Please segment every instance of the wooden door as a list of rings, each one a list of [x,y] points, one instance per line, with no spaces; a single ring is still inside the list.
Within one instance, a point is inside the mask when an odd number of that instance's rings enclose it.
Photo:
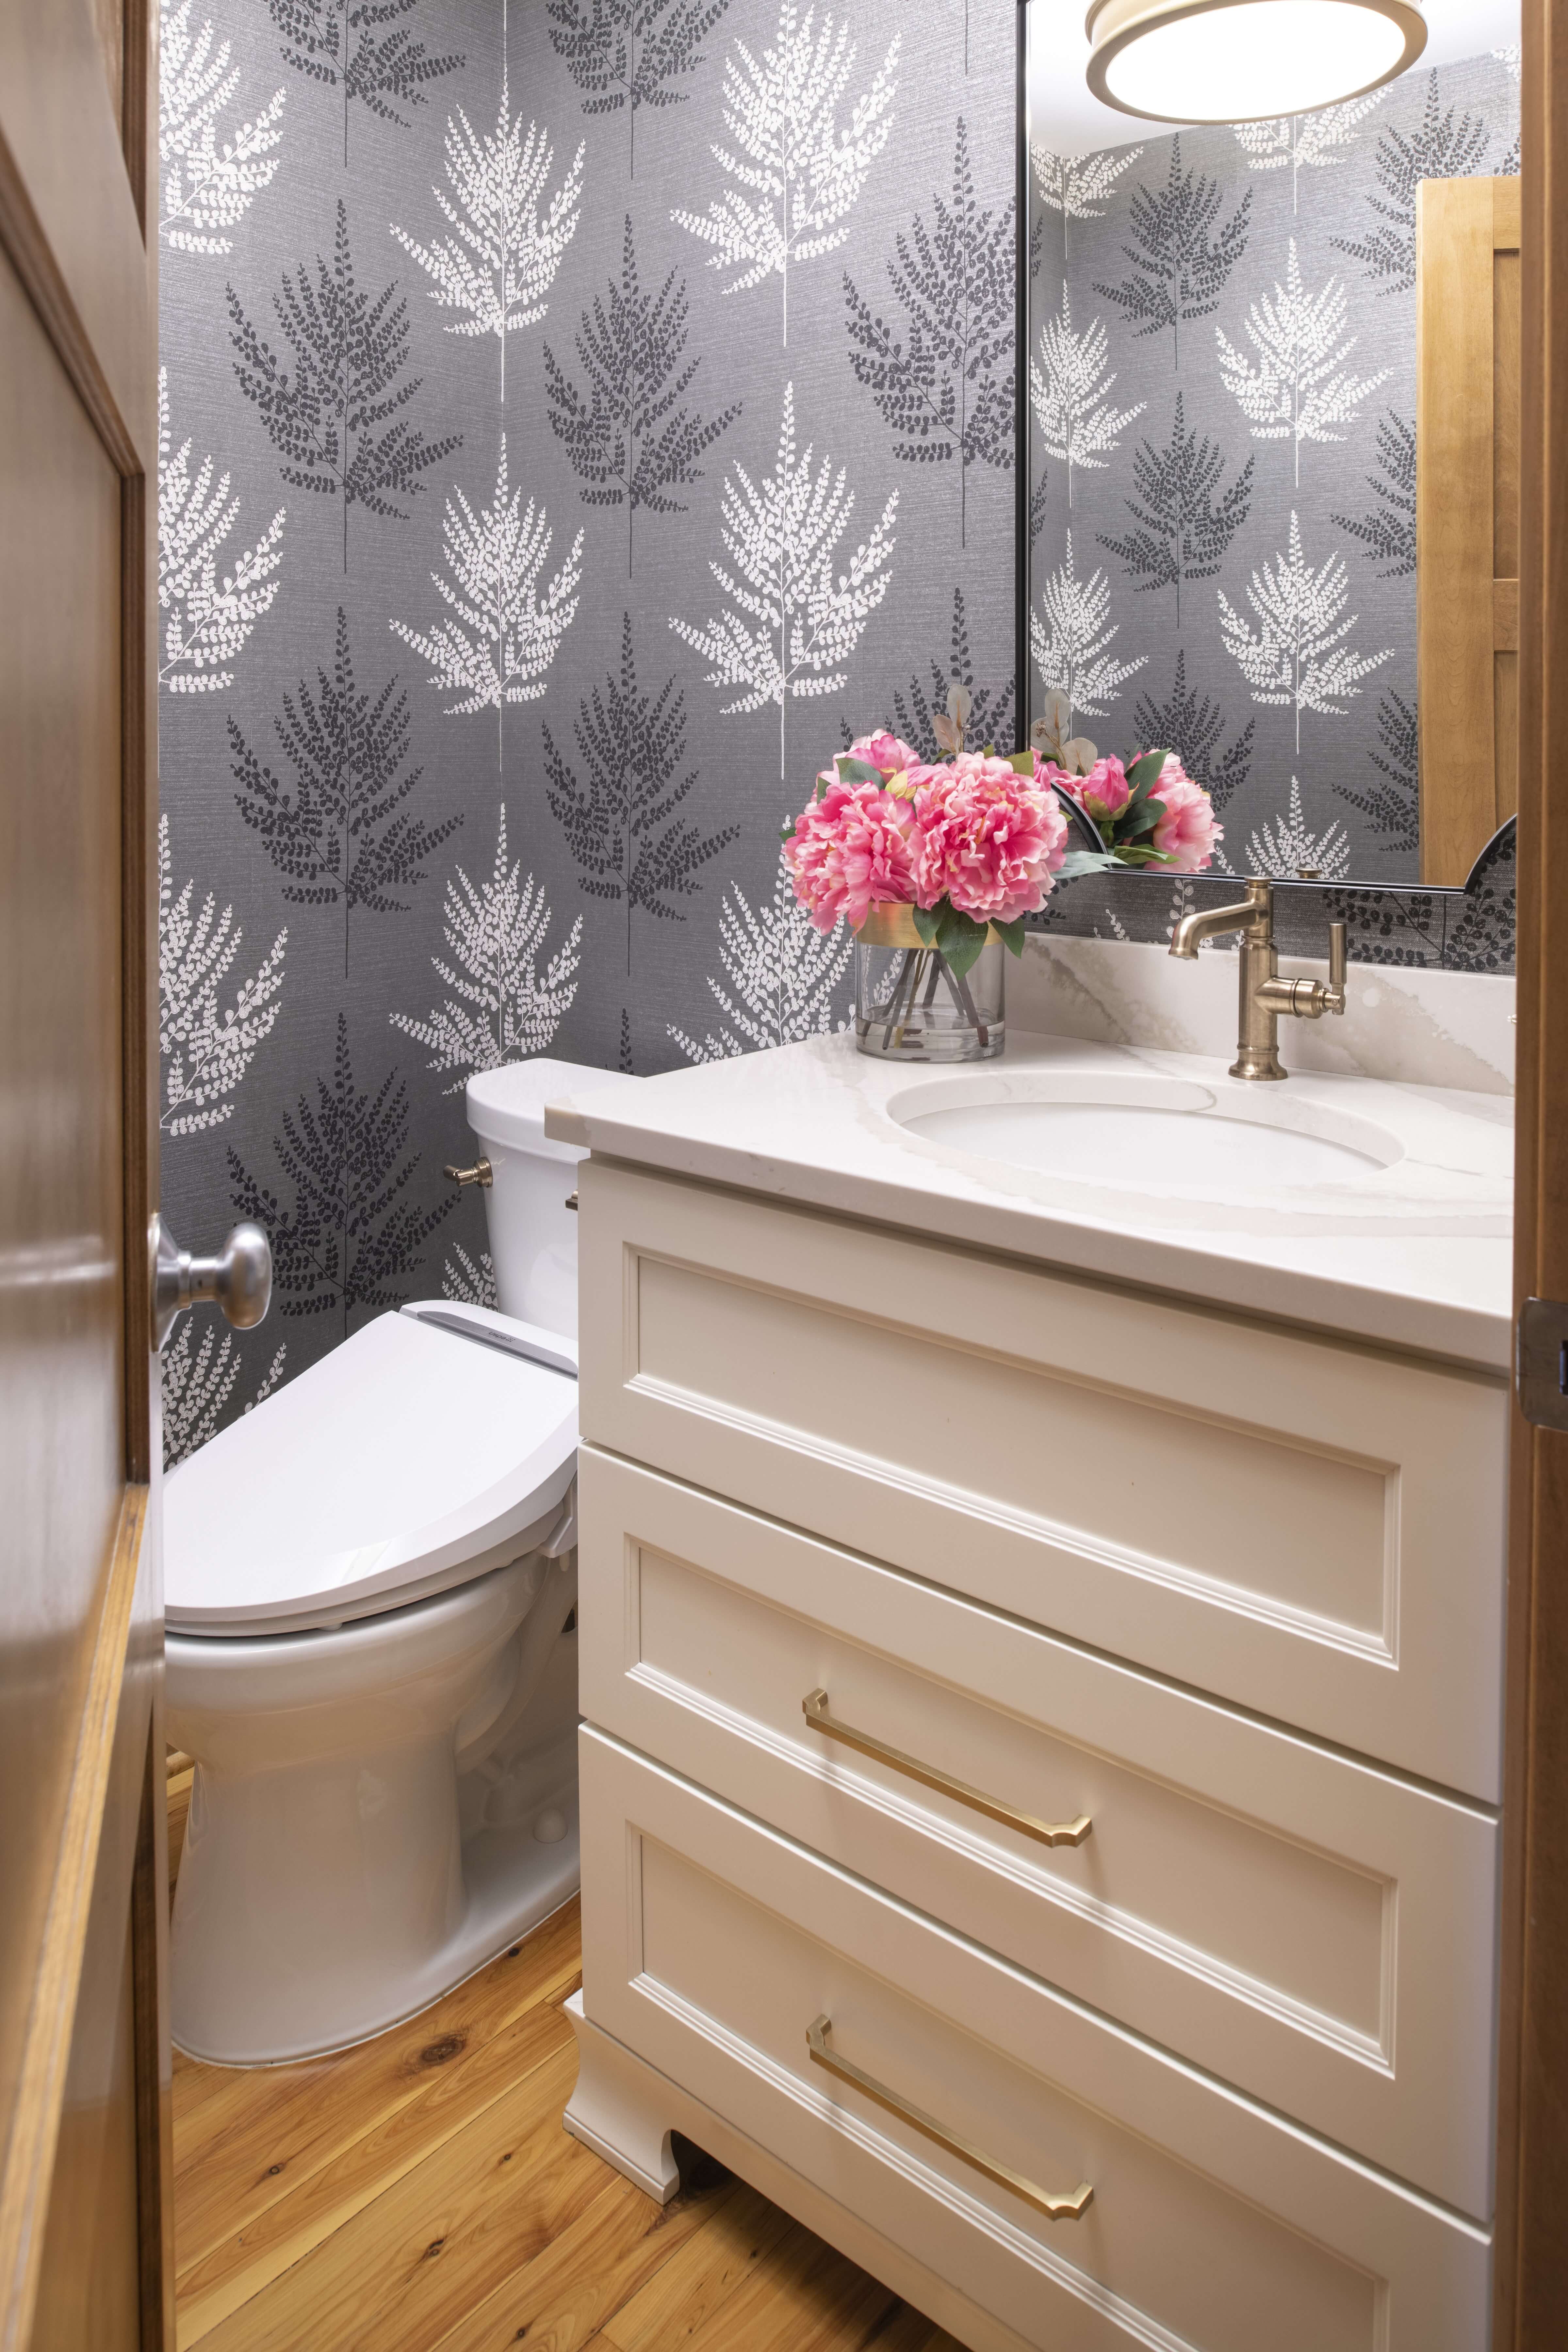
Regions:
[[[1568,1301],[1568,774],[1560,750],[1568,720],[1568,11],[1548,0],[1525,0],[1522,16],[1522,357],[1517,1166],[1515,1238],[1516,1305],[1531,1297]],[[1568,1433],[1531,1425],[1515,1410],[1512,1443],[1505,1767],[1502,1969],[1492,2352],[1560,2352],[1568,2336]]]
[[[1417,302],[1417,647],[1420,726],[1419,786],[1422,880],[1433,885],[1462,886],[1481,849],[1518,805],[1519,732],[1521,181],[1516,177],[1425,180],[1416,191]]]
[[[156,276],[145,225],[154,192],[155,65],[150,0],[0,0],[0,2352],[155,2352],[172,2345],[160,1568],[155,1520],[153,1362],[149,1339],[148,1233],[156,1184],[154,622]]]

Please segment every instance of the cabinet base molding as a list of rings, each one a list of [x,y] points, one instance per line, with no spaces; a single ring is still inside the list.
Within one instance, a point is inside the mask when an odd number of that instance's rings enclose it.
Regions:
[[[679,2188],[679,2171],[672,2156],[668,2095],[672,2088],[664,2077],[587,2021],[580,1991],[564,2003],[579,2044],[579,2072],[576,2085],[563,2116],[564,2127],[661,2206],[668,2204]]]
[[[581,1991],[564,2004],[578,2040],[578,2082],[563,2116],[565,2128],[658,2203],[667,2203],[679,2183],[670,2153],[670,2134],[678,2131],[881,2282],[974,2352],[1033,2352],[1027,2342],[858,2219],[856,2215],[587,2018]]]

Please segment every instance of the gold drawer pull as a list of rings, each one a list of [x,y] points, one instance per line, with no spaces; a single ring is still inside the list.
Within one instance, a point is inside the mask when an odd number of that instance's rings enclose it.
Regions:
[[[1091,1817],[1083,1813],[1069,1822],[1046,1822],[988,1795],[866,1733],[852,1728],[828,1713],[828,1692],[820,1687],[808,1694],[801,1704],[806,1719],[828,1736],[979,1811],[996,1822],[1016,1829],[1049,1846],[1079,1846],[1091,1831]]]
[[[822,2014],[806,2030],[809,2058],[832,2074],[852,2085],[994,2182],[1010,2190],[1050,2220],[1079,2218],[1093,2199],[1092,2185],[1082,2181],[1068,2195],[1052,2195],[984,2153],[828,2047],[826,2037],[830,2029],[830,2018]]]

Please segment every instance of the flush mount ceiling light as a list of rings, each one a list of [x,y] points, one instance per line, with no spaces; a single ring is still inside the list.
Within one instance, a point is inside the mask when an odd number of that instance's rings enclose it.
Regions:
[[[1092,47],[1087,71],[1089,89],[1105,105],[1131,115],[1181,122],[1233,122],[1306,112],[1354,97],[1391,80],[1416,61],[1428,37],[1421,10],[1409,0],[1092,0],[1085,26]]]

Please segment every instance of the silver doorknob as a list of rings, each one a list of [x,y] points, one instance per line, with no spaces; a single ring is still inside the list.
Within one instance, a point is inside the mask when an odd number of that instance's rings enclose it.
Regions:
[[[252,1328],[265,1318],[269,1305],[272,1278],[270,1246],[265,1232],[252,1222],[241,1223],[230,1231],[218,1255],[200,1258],[180,1249],[159,1216],[153,1223],[153,1260],[152,1291],[153,1336],[155,1348],[161,1351],[179,1313],[199,1303],[220,1305],[229,1324],[239,1329]]]

